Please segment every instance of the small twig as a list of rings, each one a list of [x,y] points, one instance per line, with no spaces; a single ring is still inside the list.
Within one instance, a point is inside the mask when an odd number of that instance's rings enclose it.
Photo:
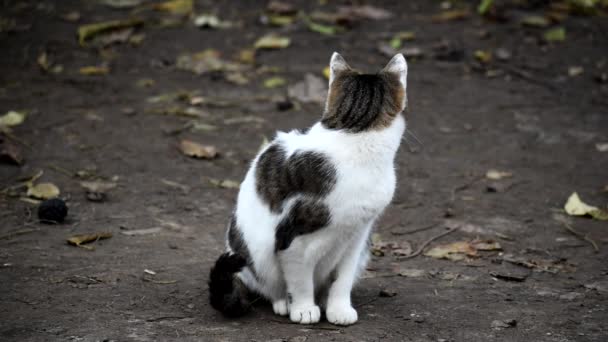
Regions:
[[[407,235],[412,234],[431,229],[439,224],[439,222],[438,222],[425,226],[406,231],[391,231],[391,234],[394,235],[400,236],[401,235]]]
[[[187,316],[160,316],[162,317],[150,318],[145,321],[150,322],[156,322],[166,320],[175,320],[188,319],[193,317]]]
[[[474,178],[466,183],[458,186],[452,189],[451,192],[450,202],[454,202],[455,200],[456,193],[460,191],[464,190],[468,188],[475,183],[483,179],[484,178],[483,176],[479,176]]]
[[[413,258],[421,254],[426,247],[432,242],[459,229],[461,227],[457,227],[451,228],[445,232],[442,233],[431,238],[426,241],[413,253],[409,255],[402,257],[399,258],[399,260],[403,260]]]
[[[39,229],[38,229],[24,228],[26,229],[22,229],[7,233],[8,234],[0,235],[0,240],[4,239],[8,239],[12,237],[26,234],[37,231],[41,230]]]
[[[560,90],[555,86],[545,81],[539,79],[533,76],[529,73],[516,67],[503,63],[499,63],[498,66],[499,67],[516,76],[524,80],[534,84],[542,86],[550,90],[551,90],[556,92]]]
[[[565,229],[569,231],[570,233],[583,240],[586,241],[591,244],[595,251],[595,253],[599,253],[599,248],[595,241],[588,237],[587,235],[575,230],[575,229],[566,222],[563,222],[564,224]]]
[[[51,164],[47,165],[53,170],[63,174],[71,178],[74,176],[74,173],[62,167],[55,165]]]
[[[307,325],[302,328],[308,329],[325,330],[336,331],[340,331],[343,329],[337,328],[329,327],[314,325]],[[274,319],[270,318],[272,319],[267,319],[267,321],[270,321],[275,323],[293,325],[300,324],[286,320],[286,321]]]
[[[365,302],[357,304],[356,306],[355,304],[355,308],[359,308],[372,303],[378,300],[379,298],[380,297],[375,297]]]

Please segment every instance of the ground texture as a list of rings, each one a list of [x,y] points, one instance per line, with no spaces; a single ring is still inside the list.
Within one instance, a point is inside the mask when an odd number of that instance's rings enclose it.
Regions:
[[[348,29],[331,36],[312,31],[300,20],[285,27],[267,27],[258,20],[267,5],[226,1],[196,1],[195,13],[214,13],[221,19],[239,23],[234,28],[198,29],[191,21],[171,26],[158,22],[169,14],[147,9],[137,13],[156,19],[130,34],[145,34],[144,40],[104,47],[80,46],[75,33],[80,24],[127,18],[133,9],[116,9],[94,1],[1,1],[0,116],[11,110],[29,111],[26,120],[2,138],[4,146],[17,146],[26,161],[20,166],[0,164],[0,257],[0,340],[5,341],[191,341],[608,341],[608,227],[605,221],[564,215],[563,205],[574,190],[587,202],[604,208],[608,200],[608,153],[599,151],[608,140],[608,23],[604,17],[569,16],[546,28],[522,27],[518,21],[529,14],[544,15],[547,5],[499,7],[498,18],[484,19],[475,12],[476,2],[459,3],[472,9],[463,20],[433,21],[432,16],[443,12],[438,1],[373,2],[393,15],[389,19],[356,19]],[[404,44],[409,55],[423,54],[409,59],[407,121],[417,139],[408,133],[396,161],[399,184],[394,200],[376,227],[375,255],[364,278],[352,293],[360,321],[351,327],[293,325],[285,318],[274,316],[268,304],[258,302],[249,316],[232,320],[224,319],[208,305],[206,282],[209,269],[223,249],[224,230],[237,193],[230,180],[239,182],[264,138],[279,130],[309,126],[321,116],[321,105],[301,102],[290,110],[285,102],[286,87],[303,80],[306,72],[321,77],[332,51],[340,51],[353,66],[373,72],[389,61],[377,48],[400,31],[414,31],[415,39]],[[241,86],[227,80],[222,70],[198,74],[175,67],[177,56],[213,48],[227,61],[268,31],[291,37],[289,48],[257,52],[255,71],[243,71],[250,82]],[[23,200],[26,192],[13,186],[43,169],[39,182],[56,183],[70,208],[65,224],[38,224],[35,204]],[[424,252],[437,245],[477,239],[498,242],[502,250],[480,251],[459,261],[419,255],[408,259],[401,256],[448,229],[456,230],[430,243]],[[220,156],[210,161],[183,156],[177,147],[182,138],[217,147]],[[101,180],[118,184],[101,203],[89,200],[79,182]],[[90,232],[111,232],[113,237],[90,244],[94,251],[66,244],[67,237]],[[293,5],[302,12],[335,12],[337,5],[302,1]],[[567,29],[565,42],[543,42],[543,32],[556,24]],[[106,63],[110,71],[104,75],[82,75],[78,68]],[[286,86],[266,88],[263,81],[277,75],[288,81]],[[509,172],[513,176],[494,181],[484,175],[491,169]],[[182,92],[180,98],[155,102],[149,98]],[[572,234],[566,227],[574,228],[598,246]],[[495,53],[488,62],[484,51]],[[48,62],[38,58],[46,51]]]

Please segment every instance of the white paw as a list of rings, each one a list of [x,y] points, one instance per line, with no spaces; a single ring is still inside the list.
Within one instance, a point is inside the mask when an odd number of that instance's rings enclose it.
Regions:
[[[326,316],[328,321],[333,324],[338,325],[349,325],[353,324],[357,321],[358,317],[357,311],[349,305],[343,305],[339,306],[333,306],[329,307],[326,311]]]
[[[283,299],[281,299],[274,302],[273,303],[273,309],[274,313],[278,315],[283,316],[287,315],[289,312],[288,307],[287,300]]]
[[[320,308],[315,305],[309,305],[307,306],[292,306],[290,309],[290,320],[295,323],[306,324],[311,324],[319,322],[320,318]]]

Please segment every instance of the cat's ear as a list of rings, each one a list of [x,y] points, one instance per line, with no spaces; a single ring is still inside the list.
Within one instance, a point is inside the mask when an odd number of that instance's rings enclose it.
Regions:
[[[329,78],[329,87],[332,83],[341,72],[351,70],[351,68],[340,54],[336,52],[334,52],[331,57],[329,71],[330,69]]]
[[[407,84],[407,76],[408,66],[403,54],[399,53],[392,58],[385,67],[382,71],[382,73],[387,73],[392,74],[397,76],[401,85],[403,89],[402,104],[402,111],[407,105],[407,90],[406,92]]]
[[[382,72],[396,74],[399,78],[399,80],[402,85],[405,91],[407,87],[407,74],[408,68],[407,63],[403,55],[404,54],[399,53],[394,56],[388,63],[382,71]]]

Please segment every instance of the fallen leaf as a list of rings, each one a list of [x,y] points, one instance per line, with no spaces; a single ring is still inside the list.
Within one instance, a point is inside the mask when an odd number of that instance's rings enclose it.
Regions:
[[[80,12],[76,11],[71,11],[61,16],[62,19],[66,21],[72,22],[76,22],[80,20],[81,16]]]
[[[88,246],[81,246],[84,244],[104,239],[112,238],[112,233],[106,232],[99,232],[101,233],[96,233],[76,235],[71,237],[67,239],[68,244],[93,250],[93,248]]]
[[[83,75],[105,75],[109,73],[109,68],[106,66],[85,66],[87,67],[82,67],[79,69],[79,73]]]
[[[566,37],[566,29],[563,27],[558,27],[546,31],[544,32],[543,37],[546,41],[551,42],[556,42],[565,41]]]
[[[326,66],[322,71],[323,76],[328,80],[329,80],[330,76],[330,67],[328,66]]]
[[[220,56],[220,52],[214,49],[205,49],[207,50],[192,54],[184,54],[177,57],[176,66],[179,69],[191,71],[197,74],[213,71],[227,71],[234,72],[243,70],[244,68],[239,64],[223,60]]]
[[[288,87],[288,93],[289,97],[296,99],[301,102],[309,102],[316,103],[320,105],[324,105],[327,93],[327,83],[321,78],[307,72],[303,81],[298,82]]]
[[[22,124],[25,120],[26,116],[25,112],[14,111],[10,111],[5,114],[6,115],[0,116],[0,127],[13,127]]]
[[[180,151],[184,154],[191,157],[203,159],[212,159],[218,156],[217,150],[214,146],[206,145],[202,145],[192,141],[186,140],[181,140],[179,147]]]
[[[224,29],[232,27],[233,23],[229,21],[224,21],[220,20],[217,16],[208,14],[197,15],[194,21],[195,26],[201,28]]]
[[[100,202],[105,200],[107,192],[116,187],[118,185],[112,182],[94,181],[84,181],[79,183],[86,191],[87,199],[94,202]]]
[[[293,24],[295,21],[295,16],[285,15],[277,15],[271,14],[262,17],[262,22],[273,26],[287,26]]]
[[[472,241],[462,241],[436,246],[424,253],[424,255],[439,259],[447,259],[455,261],[463,260],[469,257],[478,257],[478,251],[493,251],[502,249],[501,245],[497,242],[490,240],[474,240]]]
[[[290,38],[277,35],[273,34],[268,34],[258,39],[254,44],[254,48],[259,49],[280,49],[288,47],[290,44]]]
[[[527,16],[522,19],[521,22],[522,25],[533,27],[547,27],[550,25],[550,21],[545,17],[544,16],[540,16],[530,15],[532,16]]]
[[[239,85],[244,85],[249,83],[249,80],[243,73],[239,72],[230,72],[225,74],[225,79],[230,82]]]
[[[243,116],[225,119],[223,123],[227,125],[237,124],[250,123],[264,123],[266,120],[260,117],[259,117],[251,115],[247,116]]]
[[[589,205],[581,201],[581,200],[576,192],[575,192],[570,195],[564,207],[566,213],[572,216],[590,216],[595,219],[600,220],[608,220],[608,210],[598,208],[594,206]]]
[[[238,59],[241,63],[248,64],[255,64],[255,54],[256,50],[254,49],[244,49],[239,52]]]
[[[319,33],[325,35],[332,35],[336,34],[339,30],[337,27],[328,25],[319,24],[307,19],[306,22],[307,26],[311,31]]]
[[[338,11],[339,15],[344,16],[348,16],[367,19],[378,20],[382,20],[387,19],[393,16],[393,14],[387,10],[369,5],[363,6],[344,6],[340,7]]]
[[[117,8],[129,8],[134,7],[139,5],[144,1],[142,0],[101,0],[101,4],[102,3],[110,7]]]
[[[608,142],[604,143],[596,143],[595,148],[596,146],[597,151],[602,152],[608,152]]]
[[[81,46],[85,46],[87,41],[98,35],[116,30],[142,25],[144,22],[144,20],[135,18],[137,19],[120,20],[116,20],[97,23],[83,25],[78,27],[77,31],[79,43]]]
[[[400,268],[400,267],[395,270],[395,273],[399,275],[400,276],[414,278],[423,277],[427,275],[428,274],[426,270],[418,269],[414,269]]]
[[[292,6],[294,5],[287,3],[279,1],[272,1],[267,5],[266,10],[269,12],[285,15],[290,14],[294,14],[298,11]]]
[[[485,177],[488,179],[495,180],[500,180],[504,178],[508,178],[512,177],[512,173],[510,172],[502,171],[494,169],[489,169],[486,173]]]
[[[477,10],[478,14],[483,15],[485,15],[492,6],[493,4],[493,0],[482,0],[479,4],[477,8]]]
[[[467,18],[470,16],[470,12],[467,10],[447,10],[449,11],[444,11],[431,17],[432,21],[437,22],[445,22],[449,21],[462,20]]]
[[[489,63],[492,59],[492,52],[490,51],[476,50],[474,53],[475,58],[480,62],[486,64],[484,63]]]
[[[151,228],[134,230],[127,230],[121,231],[121,234],[129,236],[143,235],[154,234],[158,233],[163,229],[160,227],[155,227]]]
[[[414,40],[415,36],[414,32],[408,31],[403,31],[405,32],[400,32],[395,35],[390,41],[389,44],[392,48],[397,50],[398,49],[402,47],[403,41],[409,41]]]
[[[38,199],[49,199],[54,198],[59,196],[60,192],[58,187],[52,183],[39,183],[35,185],[28,185],[27,196]]]
[[[194,5],[193,0],[170,0],[165,2],[154,5],[154,9],[162,11],[168,12],[175,15],[187,15],[192,13],[194,9]]]
[[[226,179],[218,180],[220,179],[209,178],[209,183],[216,187],[230,189],[239,189],[240,185],[238,182],[232,180]]]
[[[265,82],[263,84],[265,88],[274,88],[282,86],[286,84],[287,83],[285,79],[281,77],[277,76],[274,77],[268,78],[267,79],[263,81]]]
[[[584,68],[580,66],[572,66],[568,68],[568,74],[570,77],[574,77],[583,74],[584,70]]]

